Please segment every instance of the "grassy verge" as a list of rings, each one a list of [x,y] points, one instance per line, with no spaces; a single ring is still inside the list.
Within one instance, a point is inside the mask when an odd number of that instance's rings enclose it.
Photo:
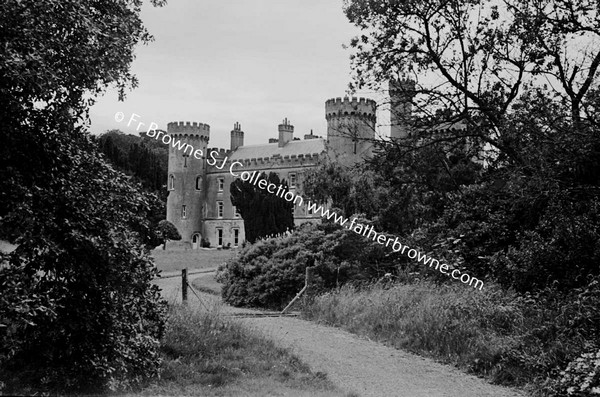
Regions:
[[[196,289],[202,292],[218,296],[220,297],[221,293],[222,284],[216,281],[214,273],[210,273],[206,274],[203,274],[193,279],[192,284]]]
[[[277,347],[270,341],[253,333],[239,322],[224,316],[214,307],[208,312],[176,305],[170,309],[166,333],[162,342],[161,351],[163,360],[160,380],[153,382],[135,395],[147,395],[256,396],[278,395],[309,396],[341,396],[323,373],[312,373],[308,367],[287,351]]]
[[[463,370],[484,376],[494,383],[515,386],[523,386],[538,395],[551,395],[560,388],[557,381],[561,376],[559,371],[583,352],[598,348],[598,325],[593,325],[598,319],[598,295],[581,291],[568,297],[559,297],[552,292],[535,296],[522,296],[487,285],[483,291],[473,290],[460,285],[437,285],[421,282],[416,284],[387,287],[376,284],[362,289],[347,287],[318,297],[304,309],[308,318],[344,328],[352,332],[404,349],[457,365]]]
[[[229,258],[236,254],[237,250],[224,250],[208,249],[186,250],[163,250],[159,248],[152,251],[152,256],[158,269],[164,272],[179,271],[187,267],[189,270],[215,268],[222,263],[226,262]]]

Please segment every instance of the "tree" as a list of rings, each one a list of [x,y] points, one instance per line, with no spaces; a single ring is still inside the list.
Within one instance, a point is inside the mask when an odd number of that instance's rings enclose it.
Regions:
[[[170,222],[166,220],[161,220],[158,224],[158,231],[163,241],[163,250],[167,249],[166,248],[166,244],[168,240],[181,240],[181,236],[176,227]]]
[[[253,243],[258,239],[263,237],[282,233],[293,230],[294,226],[293,215],[293,203],[266,191],[248,182],[244,182],[240,178],[232,182],[230,187],[232,204],[238,209],[244,221],[244,228],[247,242]],[[281,181],[276,173],[271,172],[268,176],[263,172],[258,178],[263,179],[277,186],[283,186],[282,196],[289,191],[286,180]]]
[[[350,88],[377,87],[391,79],[407,78],[416,82],[415,89],[410,93],[415,111],[412,128],[421,133],[421,141],[393,142],[407,149],[469,137],[489,144],[500,153],[499,160],[521,163],[525,160],[512,141],[506,116],[524,88],[539,87],[543,81],[549,82],[549,95],[560,97],[569,103],[571,119],[579,130],[583,114],[590,118],[589,111],[593,106],[589,96],[600,61],[600,19],[596,2],[591,0],[509,0],[502,2],[483,0],[460,1],[456,0],[384,2],[373,0],[347,0],[345,10],[347,18],[366,32],[350,42],[356,52],[353,56],[354,81]],[[447,128],[459,119],[468,128]],[[437,133],[427,133],[434,126]]]
[[[111,84],[117,86],[122,97],[127,88],[136,86],[136,79],[129,71],[135,44],[151,40],[139,17],[142,2],[138,0],[113,2],[68,0],[59,2],[9,1],[0,2],[0,122],[2,126],[0,152],[0,237],[18,246],[12,253],[0,255],[0,280],[0,373],[2,393],[17,394],[80,392],[98,392],[132,386],[158,373],[158,342],[164,326],[164,307],[157,288],[150,283],[157,273],[146,247],[157,238],[148,217],[156,206],[156,196],[143,192],[139,186],[107,164],[86,132],[87,111],[95,96]]]

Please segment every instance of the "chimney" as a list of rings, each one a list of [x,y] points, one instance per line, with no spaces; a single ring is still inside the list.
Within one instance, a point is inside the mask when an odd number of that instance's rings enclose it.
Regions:
[[[278,126],[279,130],[279,133],[278,146],[281,147],[285,146],[285,144],[293,139],[293,132],[294,128],[293,125],[289,124],[289,122],[287,118],[283,119],[283,123]]]
[[[313,130],[311,128],[310,134],[305,134],[304,136],[304,140],[314,139],[318,138],[317,136],[313,134]]]
[[[244,145],[244,133],[241,129],[241,124],[238,122],[236,122],[232,131],[231,132],[231,151],[235,150],[239,147]]]

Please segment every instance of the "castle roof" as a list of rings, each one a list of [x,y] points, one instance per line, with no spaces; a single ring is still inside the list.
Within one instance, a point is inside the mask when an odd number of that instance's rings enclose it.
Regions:
[[[230,156],[230,160],[240,160],[256,158],[270,158],[278,155],[282,157],[291,156],[320,154],[326,150],[325,141],[323,138],[316,138],[314,139],[288,141],[283,147],[279,147],[277,143],[241,146],[236,149]]]

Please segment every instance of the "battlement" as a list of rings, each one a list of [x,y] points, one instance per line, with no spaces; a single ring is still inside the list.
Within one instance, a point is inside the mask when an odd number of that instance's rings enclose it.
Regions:
[[[208,148],[207,151],[207,153],[216,152],[219,154],[213,156],[220,158],[227,155],[231,152],[229,149],[221,148]]]
[[[338,97],[326,101],[325,105],[326,111],[326,119],[338,117],[349,117],[351,116],[365,118],[371,120],[375,120],[377,103],[372,99],[352,97],[353,98],[345,97],[344,98]]]
[[[207,124],[195,122],[184,122],[181,121],[177,122],[172,122],[168,123],[167,128],[169,134],[190,134],[199,135],[203,136],[208,137],[210,133],[210,126]]]

